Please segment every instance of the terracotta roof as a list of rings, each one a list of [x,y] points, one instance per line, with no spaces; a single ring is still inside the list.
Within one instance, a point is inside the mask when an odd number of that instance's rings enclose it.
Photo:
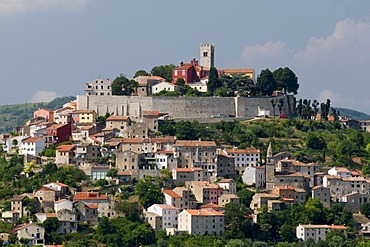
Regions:
[[[354,176],[360,176],[361,174],[357,171],[351,171],[351,175]]]
[[[57,129],[65,126],[69,124],[53,124],[53,125],[47,128],[47,129],[51,130],[52,129]]]
[[[84,200],[108,200],[108,196],[104,195],[99,195],[99,193],[97,192],[76,192],[76,194],[74,196],[73,201]]]
[[[215,142],[216,141],[208,141],[190,140],[177,140],[174,146],[181,147],[197,147],[195,146],[204,147],[215,147],[217,146]]]
[[[170,196],[170,197],[177,198],[181,198],[181,195],[180,195],[175,192],[171,190],[163,190],[162,192]]]
[[[190,172],[199,171],[203,171],[203,169],[201,168],[175,168],[173,169],[177,172]]]
[[[171,205],[165,204],[153,204],[163,209],[172,210],[178,210],[180,209]]]
[[[21,140],[23,141],[21,142],[28,143],[34,143],[39,141],[43,139],[42,137],[30,137],[26,139]]]
[[[223,208],[223,207],[217,204],[210,203],[208,204],[202,205],[201,208]]]
[[[254,149],[226,149],[226,152],[230,154],[259,154],[260,152],[260,150],[256,149],[252,148]]]
[[[159,116],[159,112],[157,111],[143,111],[143,116]]]
[[[87,207],[91,209],[98,209],[98,204],[87,204]]]
[[[342,225],[317,225],[305,224],[301,224],[299,225],[305,228],[328,228],[335,229],[344,230],[348,228]]]
[[[127,116],[114,116],[114,115],[109,117],[105,120],[108,121],[128,121],[129,119],[129,117]]]
[[[225,194],[220,197],[236,198],[234,199],[240,198],[235,194]]]
[[[46,213],[46,218],[53,218],[57,217],[56,213]]]
[[[43,187],[38,190],[39,191],[55,191],[49,188]]]
[[[185,211],[191,215],[194,216],[225,216],[222,213],[214,210],[192,210],[188,209],[190,210],[183,210]]]
[[[75,145],[60,145],[62,146],[58,146],[57,149],[56,147],[57,151],[62,152],[68,152],[74,149],[75,147]]]
[[[347,168],[341,167],[335,167],[335,169],[337,172],[344,173],[350,173],[350,172]]]
[[[221,68],[216,70],[221,71],[222,71],[226,74],[239,74],[254,73],[254,69],[248,68]]]
[[[316,186],[312,187],[312,191],[313,190],[319,189],[324,187],[321,185],[318,186]]]

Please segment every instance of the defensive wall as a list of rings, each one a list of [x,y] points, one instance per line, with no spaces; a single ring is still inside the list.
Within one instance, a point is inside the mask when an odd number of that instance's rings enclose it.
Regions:
[[[295,115],[296,111],[295,106],[295,99],[293,95],[285,95],[274,97],[180,97],[138,96],[113,96],[79,95],[77,98],[77,110],[87,110],[85,109],[95,110],[99,116],[105,115],[107,113],[118,115],[127,115],[134,119],[138,119],[142,117],[143,111],[157,111],[163,113],[167,113],[175,119],[202,119],[211,118],[211,116],[232,116],[238,118],[252,118],[258,116],[258,108],[268,110],[273,114],[271,99],[277,99],[284,98],[284,102],[283,113],[289,116]],[[276,105],[274,113],[278,114],[278,108]]]

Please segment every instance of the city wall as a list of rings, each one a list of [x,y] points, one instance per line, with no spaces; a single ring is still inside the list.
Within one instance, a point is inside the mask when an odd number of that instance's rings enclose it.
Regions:
[[[238,118],[252,118],[258,115],[258,107],[269,110],[273,114],[271,99],[285,98],[284,103],[283,113],[289,116],[295,115],[295,99],[293,95],[286,95],[275,97],[172,97],[128,96],[97,96],[79,95],[77,98],[77,109],[81,110],[88,109],[95,110],[99,116],[105,115],[107,112],[116,115],[127,115],[134,119],[138,119],[142,117],[143,111],[158,111],[162,113],[167,113],[172,117],[176,119],[205,119],[221,115],[225,116],[234,116]],[[278,114],[278,108],[276,105],[274,113]]]

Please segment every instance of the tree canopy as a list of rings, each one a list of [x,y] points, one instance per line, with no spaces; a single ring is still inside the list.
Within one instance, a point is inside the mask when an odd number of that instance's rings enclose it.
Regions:
[[[277,84],[272,72],[267,68],[263,70],[262,70],[260,74],[257,78],[257,81],[256,86],[260,93],[264,96],[268,95],[268,96],[272,95],[273,91],[275,91],[277,88]]]
[[[166,79],[167,82],[172,82],[172,70],[177,66],[173,64],[169,64],[167,65],[162,65],[156,66],[151,69],[151,75],[155,76],[159,76],[165,79]]]
[[[284,68],[280,68],[274,71],[273,74],[275,80],[277,85],[277,89],[280,90],[285,90],[286,92],[290,92],[296,94],[298,93],[299,84],[298,83],[298,78],[295,74],[290,68],[286,67]]]

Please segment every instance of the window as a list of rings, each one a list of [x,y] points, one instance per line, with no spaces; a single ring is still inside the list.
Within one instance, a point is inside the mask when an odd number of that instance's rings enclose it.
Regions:
[[[178,76],[178,70],[174,70],[175,77],[176,76]]]
[[[185,76],[186,74],[186,70],[182,70],[182,76]]]

